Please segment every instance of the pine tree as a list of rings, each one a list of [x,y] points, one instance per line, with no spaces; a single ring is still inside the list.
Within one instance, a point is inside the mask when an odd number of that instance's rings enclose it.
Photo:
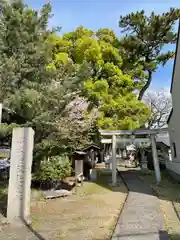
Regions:
[[[150,16],[145,15],[145,11],[139,11],[120,17],[119,25],[122,32],[125,36],[121,40],[119,46],[120,51],[123,56],[124,61],[123,66],[123,70],[133,75],[135,83],[139,86],[140,90],[139,95],[139,100],[141,100],[145,92],[149,87],[151,83],[153,74],[157,69],[161,65],[165,65],[168,61],[174,57],[174,51],[164,51],[167,45],[176,43],[177,35],[174,31],[174,27],[176,23],[180,16],[180,9],[171,8],[169,12],[164,13],[161,15],[155,14],[153,11]]]
[[[0,30],[0,100],[4,105],[23,118],[25,122],[25,126],[30,126],[34,128],[35,132],[35,152],[40,153],[38,161],[47,156],[47,152],[49,156],[66,151],[71,151],[79,145],[88,142],[89,138],[87,134],[92,123],[87,124],[83,128],[81,123],[84,123],[84,119],[80,122],[74,117],[73,119],[69,117],[69,111],[67,107],[77,96],[83,84],[87,72],[86,68],[79,66],[78,68],[70,63],[66,65],[59,61],[56,69],[51,67],[53,60],[53,51],[52,44],[47,40],[55,32],[47,28],[49,19],[51,15],[51,6],[49,3],[44,5],[39,12],[33,10],[20,1],[15,3],[1,5]],[[1,124],[1,131],[8,126]],[[6,132],[12,131],[9,126]]]

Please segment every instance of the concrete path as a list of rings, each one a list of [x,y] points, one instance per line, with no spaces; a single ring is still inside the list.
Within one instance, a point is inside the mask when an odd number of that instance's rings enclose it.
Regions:
[[[145,183],[138,179],[138,177],[135,171],[130,170],[128,171],[120,171],[122,177],[126,183],[129,190],[129,194],[126,202],[117,224],[116,228],[113,235],[112,240],[118,240],[116,239],[125,240],[168,240],[168,235],[166,231],[165,232],[164,220],[163,216],[161,212],[158,198],[154,196],[152,191],[150,187]]]
[[[9,225],[5,226],[1,226],[0,233],[0,239],[3,240],[36,240],[45,240],[44,238],[39,235],[39,234],[34,231],[23,225]]]

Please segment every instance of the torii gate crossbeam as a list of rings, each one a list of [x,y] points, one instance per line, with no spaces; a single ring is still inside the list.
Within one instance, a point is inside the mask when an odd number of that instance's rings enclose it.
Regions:
[[[133,130],[119,130],[115,131],[107,130],[101,130],[99,131],[102,137],[103,136],[112,136],[112,184],[115,185],[116,185],[117,181],[116,170],[116,164],[117,166],[116,159],[116,137],[120,135],[120,136],[125,135],[133,136],[134,135],[145,135],[150,136],[151,141],[152,149],[153,160],[156,178],[157,183],[159,184],[161,180],[161,177],[159,164],[157,151],[156,144],[156,140],[155,138],[156,134],[165,133],[169,132],[168,131],[167,127],[162,129],[153,129],[137,130],[131,131]]]

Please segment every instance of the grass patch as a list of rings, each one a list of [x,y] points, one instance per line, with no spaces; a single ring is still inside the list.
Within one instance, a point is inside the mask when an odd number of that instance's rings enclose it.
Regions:
[[[145,171],[141,173],[140,172],[140,177],[151,185],[152,188],[154,189],[158,196],[166,200],[173,201],[179,203],[180,203],[180,184],[170,177],[167,172],[165,172],[161,173],[161,183],[157,185],[156,182],[155,173],[152,171]]]
[[[172,240],[179,240],[180,238],[180,227],[179,220],[174,209],[175,208],[177,212],[180,211],[180,184],[174,180],[171,176],[169,176],[167,172],[165,172],[161,173],[161,177],[162,179],[160,184],[158,185],[156,184],[155,173],[152,171],[147,170],[140,173],[140,178],[144,181],[148,183],[154,191],[160,200],[160,204],[162,212],[164,213],[164,217],[167,230],[169,235],[169,239]]]
[[[84,182],[83,187],[77,187],[73,190],[74,194],[81,197],[90,195],[95,194],[101,194],[106,193],[111,190],[108,190],[110,189],[104,188],[105,187],[99,185],[96,183],[88,182]]]
[[[44,196],[41,190],[39,190],[32,188],[31,191],[31,199],[32,201],[35,200],[41,201],[44,200]]]
[[[31,200],[31,209],[32,225],[33,229],[46,239],[59,240],[57,239],[68,240],[80,239],[87,240],[97,240],[101,239],[105,240],[110,238],[115,226],[118,217],[127,195],[127,189],[120,177],[118,177],[119,186],[113,187],[111,185],[111,172],[103,169],[97,169],[97,182],[84,182],[83,187],[78,187],[72,196],[66,198],[62,198],[49,200],[44,200],[41,193],[34,189],[32,189]],[[4,201],[4,196],[6,196],[7,198],[8,182],[2,182],[0,185],[0,203]],[[9,231],[7,227],[6,231]]]
[[[78,187],[74,193],[74,195],[70,197],[45,201],[37,201],[31,210],[33,219],[33,225],[34,229],[46,238],[54,240],[55,239],[72,240],[77,239],[92,240],[104,239],[102,240],[110,239],[112,233],[114,229],[116,221],[127,195],[127,190],[122,180],[118,177],[119,184],[116,188],[110,187],[111,179],[111,173],[103,169],[103,170],[97,169],[97,182],[84,182],[83,187]]]

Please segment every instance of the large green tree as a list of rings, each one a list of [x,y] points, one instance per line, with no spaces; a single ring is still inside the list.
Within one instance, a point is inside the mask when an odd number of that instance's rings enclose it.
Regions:
[[[93,121],[88,122],[84,127],[83,124],[86,120],[84,115],[80,121],[74,116],[70,118],[69,113],[71,110],[67,107],[81,91],[87,70],[85,66],[77,66],[73,65],[69,62],[65,64],[59,61],[56,68],[51,67],[54,58],[52,44],[48,40],[53,33],[53,31],[47,29],[49,18],[51,15],[51,4],[46,4],[41,8],[40,12],[33,10],[21,1],[14,1],[14,4],[1,4],[0,27],[0,100],[4,105],[23,118],[26,126],[32,126],[35,130],[35,157],[49,156],[70,151],[77,147],[87,143],[90,139],[88,135],[88,131],[91,127]],[[1,124],[2,138],[5,131],[5,125]],[[11,130],[10,126],[7,131]]]
[[[59,63],[70,64],[78,68],[87,66],[88,72],[87,78],[84,84],[84,90],[81,94],[86,97],[89,103],[89,109],[97,108],[99,113],[98,124],[99,128],[114,129],[132,129],[140,127],[145,123],[148,117],[148,109],[144,104],[138,101],[136,96],[133,92],[136,87],[130,75],[125,74],[120,70],[123,64],[123,60],[118,49],[118,40],[113,31],[106,29],[99,29],[96,33],[83,27],[78,27],[75,31],[65,34],[61,37],[54,34],[50,36],[49,41],[54,47],[54,61],[48,66],[52,69],[58,68]]]
[[[177,21],[180,17],[180,9],[171,8],[170,11],[164,13],[160,15],[152,12],[148,17],[143,10],[135,13],[131,13],[125,16],[121,16],[120,19],[119,24],[121,31],[125,36],[120,40],[119,48],[124,60],[122,68],[124,72],[130,73],[133,77],[135,82],[140,89],[139,94],[139,100],[141,100],[145,92],[149,87],[152,81],[153,73],[157,70],[160,65],[165,65],[168,61],[174,57],[174,51],[168,51],[166,47],[171,44],[175,43],[177,38],[177,34],[174,30],[175,25]]]

